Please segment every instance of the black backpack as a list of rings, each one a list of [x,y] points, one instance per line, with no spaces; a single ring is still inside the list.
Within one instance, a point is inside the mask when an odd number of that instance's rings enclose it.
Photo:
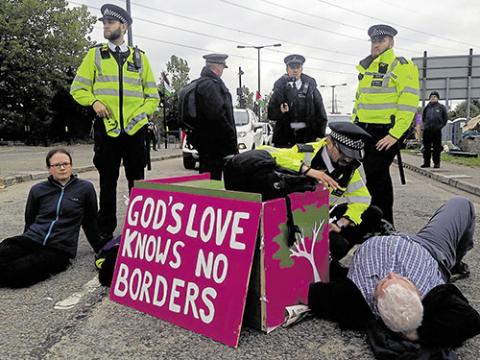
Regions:
[[[179,91],[178,98],[178,118],[179,126],[184,132],[186,136],[186,142],[194,148],[198,149],[199,145],[199,134],[200,120],[197,115],[196,96],[196,89],[199,83],[208,79],[202,78],[194,80],[185,86]]]
[[[293,214],[291,208],[291,202],[288,194],[296,192],[314,191],[318,182],[312,178],[284,168],[279,167],[272,156],[266,150],[250,150],[232,157],[227,160],[224,167],[224,181],[225,189],[229,190],[260,193],[263,201],[278,198],[285,198],[287,211],[288,246],[291,246],[296,240],[297,236],[301,236],[301,230],[294,223]]]

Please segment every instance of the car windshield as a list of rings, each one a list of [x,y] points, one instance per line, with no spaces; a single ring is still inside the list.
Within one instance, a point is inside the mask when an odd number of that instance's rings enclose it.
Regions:
[[[234,114],[235,124],[236,126],[240,126],[247,125],[249,122],[248,113],[245,111],[235,111]]]

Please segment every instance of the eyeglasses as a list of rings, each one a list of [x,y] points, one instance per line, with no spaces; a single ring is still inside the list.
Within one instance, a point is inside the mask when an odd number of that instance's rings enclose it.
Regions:
[[[54,168],[59,169],[63,167],[63,168],[67,168],[71,166],[71,163],[67,162],[63,162],[63,163],[52,164],[48,166],[51,168]]]

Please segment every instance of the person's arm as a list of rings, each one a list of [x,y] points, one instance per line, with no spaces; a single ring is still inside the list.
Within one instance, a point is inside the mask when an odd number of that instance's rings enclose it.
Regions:
[[[284,85],[285,87],[287,83],[283,83],[281,80],[277,80],[274,85],[271,97],[268,104],[268,120],[278,121],[284,119],[284,114],[281,110],[281,105],[286,102]]]
[[[29,193],[26,204],[25,211],[25,223],[24,232],[33,224],[37,215],[38,211],[38,201],[34,195],[34,193],[33,188],[31,188]]]
[[[149,115],[153,114],[159,106],[160,98],[159,99],[158,89],[156,85],[154,76],[148,59],[146,55],[142,53],[142,65],[143,69],[142,76],[142,80],[144,99],[144,103],[137,112],[140,113],[145,113]]]
[[[97,198],[96,193],[92,184],[90,184],[89,188],[85,195],[85,204],[83,218],[82,223],[82,227],[85,233],[87,239],[93,249],[96,253],[100,250],[103,245],[100,241],[98,222],[97,214],[98,214]]]
[[[395,73],[397,75],[396,86],[396,90],[399,95],[397,103],[397,110],[395,120],[395,124],[389,131],[389,135],[397,140],[400,139],[409,128],[414,117],[419,101],[419,84],[418,69],[413,63],[409,62],[410,63],[397,65]]]
[[[448,120],[448,113],[446,107],[442,105],[442,127],[443,127],[447,124]]]
[[[348,219],[356,225],[361,224],[361,217],[364,212],[369,206],[371,202],[371,196],[357,168],[354,173],[349,183],[343,196],[347,201],[348,205],[344,217]]]
[[[92,48],[87,53],[78,69],[75,77],[71,85],[70,93],[77,103],[83,106],[91,106],[97,101],[93,93],[93,87],[95,76],[96,71],[95,60],[95,54],[96,48]]]
[[[315,110],[315,117],[319,127],[318,132],[316,136],[322,139],[325,135],[327,123],[327,116],[323,101],[321,94],[318,89],[319,88],[315,88],[313,94]]]

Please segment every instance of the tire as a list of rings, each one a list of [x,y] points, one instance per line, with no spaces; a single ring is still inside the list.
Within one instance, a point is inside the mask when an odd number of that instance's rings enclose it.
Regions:
[[[184,154],[183,159],[183,164],[185,168],[186,169],[191,170],[195,169],[196,162],[194,158],[190,156],[185,156]]]

